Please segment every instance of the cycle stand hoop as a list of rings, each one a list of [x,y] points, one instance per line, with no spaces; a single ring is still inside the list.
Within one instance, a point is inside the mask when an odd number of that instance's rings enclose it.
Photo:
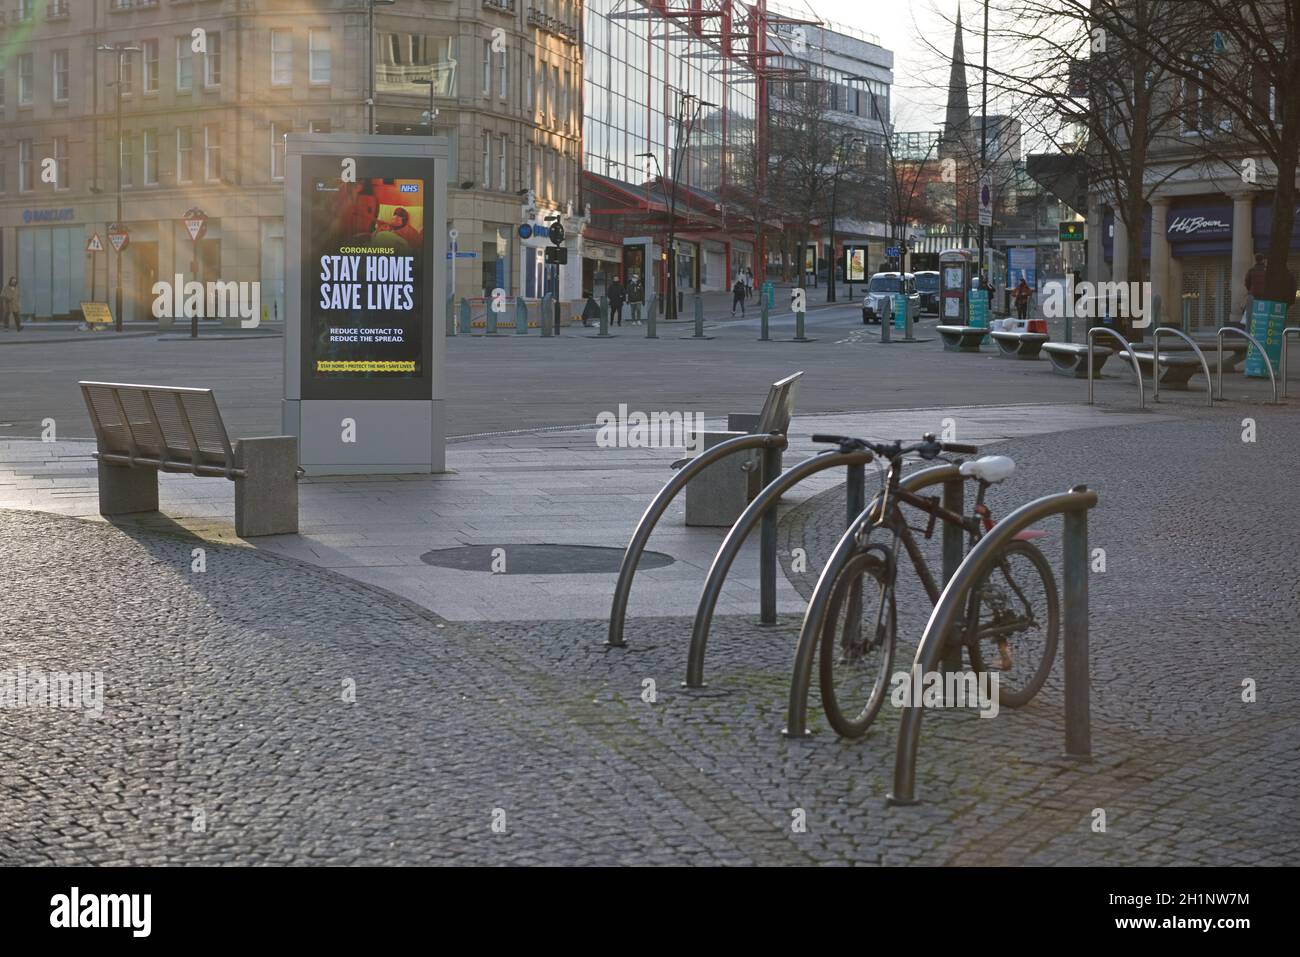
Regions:
[[[1118,340],[1127,352],[1135,373],[1139,390],[1139,409],[1145,409],[1144,385],[1140,366],[1134,354],[1133,346],[1116,330],[1103,326],[1096,326],[1089,329],[1087,333],[1088,359],[1088,405],[1094,404],[1094,354],[1095,336],[1100,335],[1108,335]],[[1157,368],[1155,375],[1159,376]]]
[[[1188,335],[1177,329],[1170,327],[1158,327],[1154,330],[1153,337],[1152,364],[1153,368],[1153,401],[1159,401],[1159,378],[1160,374],[1158,346],[1160,334],[1172,334],[1182,339],[1188,343],[1201,363],[1206,380],[1207,398],[1207,406],[1213,406],[1213,380],[1210,374],[1208,364],[1200,348]],[[1219,342],[1219,361],[1220,393],[1221,395],[1222,357],[1222,339],[1220,333]]]
[[[1217,398],[1223,402],[1223,336],[1228,333],[1244,337],[1258,350],[1266,365],[1273,391],[1273,404],[1280,404],[1278,385],[1271,359],[1258,340],[1248,332],[1235,326],[1224,326],[1217,329],[1218,355],[1217,380]],[[1300,334],[1300,327],[1285,328],[1282,346],[1283,360],[1283,385],[1285,388],[1285,367],[1286,333],[1293,332]]]
[[[998,553],[1018,532],[1054,514],[1064,515],[1063,556],[1063,590],[1065,757],[1087,761],[1091,755],[1088,607],[1088,511],[1098,503],[1097,493],[1080,484],[1066,492],[1041,497],[1012,511],[985,534],[964,560],[946,586],[933,611],[916,652],[912,668],[923,673],[933,672],[940,660],[947,635],[965,605],[970,588],[995,563]],[[892,805],[915,805],[915,773],[923,712],[919,703],[904,707],[897,744],[893,787],[886,801]]]

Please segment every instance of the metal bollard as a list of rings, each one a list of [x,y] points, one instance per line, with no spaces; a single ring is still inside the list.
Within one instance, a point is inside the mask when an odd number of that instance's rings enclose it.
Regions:
[[[694,297],[694,333],[692,338],[705,338],[703,330],[703,307],[702,298],[698,292]]]
[[[888,304],[888,307],[883,307],[878,317],[881,327],[881,335],[880,340],[883,344],[891,342],[891,328],[893,324],[892,303],[892,299],[887,298],[882,301]]]
[[[657,297],[652,293],[648,293],[646,300],[646,306],[645,310],[646,318],[646,339],[657,339],[657,322],[658,306]]]
[[[1073,343],[1072,317],[1067,310],[1067,313],[1064,319],[1064,338],[1067,343]]]
[[[760,305],[760,334],[759,341],[770,341],[769,314],[769,308],[765,295],[761,300]]]
[[[609,328],[609,323],[610,315],[608,298],[602,295],[599,305],[599,324],[598,337],[610,337]]]
[[[520,295],[516,300],[515,335],[527,335],[527,307],[525,299]]]
[[[540,307],[541,311],[539,324],[540,332],[543,337],[551,337],[552,333],[552,328],[550,319],[551,311],[551,298],[549,294],[541,298]]]
[[[812,341],[805,336],[805,325],[806,311],[800,311],[795,313],[796,325],[795,336],[793,341],[800,342]]]
[[[468,335],[472,333],[471,316],[471,308],[467,298],[462,298],[459,309],[459,322],[460,320],[459,334]]]
[[[563,308],[557,294],[553,301],[554,334],[558,337],[562,334],[562,321],[561,314]]]
[[[446,307],[446,320],[445,324],[446,330],[446,335],[450,337],[456,335],[456,312],[454,302],[454,294],[447,296]]]
[[[485,322],[486,335],[491,336],[496,336],[498,323],[497,312],[495,308],[496,299],[489,299],[487,303]]]
[[[760,624],[775,624],[777,620],[776,586],[777,580],[777,550],[778,528],[776,508],[769,508],[760,519]],[[766,448],[761,453],[761,480],[764,488],[777,479],[782,471],[782,450],[778,448]]]

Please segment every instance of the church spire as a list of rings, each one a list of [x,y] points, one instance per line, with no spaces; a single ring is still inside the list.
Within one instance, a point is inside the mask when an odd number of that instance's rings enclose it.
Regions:
[[[948,144],[948,152],[954,152],[969,133],[971,123],[964,51],[961,13],[959,5],[957,14],[950,73],[945,121],[943,129],[943,141]]]

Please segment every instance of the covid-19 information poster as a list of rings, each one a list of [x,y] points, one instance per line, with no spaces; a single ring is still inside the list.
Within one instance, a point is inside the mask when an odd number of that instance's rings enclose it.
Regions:
[[[423,177],[397,175],[402,161],[387,159],[356,162],[355,177],[342,178],[337,159],[321,170],[304,168],[303,225],[303,398],[428,398],[426,374],[429,362],[428,273],[425,227],[427,182]]]

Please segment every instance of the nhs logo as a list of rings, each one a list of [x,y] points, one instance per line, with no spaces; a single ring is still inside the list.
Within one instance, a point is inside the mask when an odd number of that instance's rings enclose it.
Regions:
[[[399,188],[401,193],[419,193],[419,186],[416,184],[401,184]]]

